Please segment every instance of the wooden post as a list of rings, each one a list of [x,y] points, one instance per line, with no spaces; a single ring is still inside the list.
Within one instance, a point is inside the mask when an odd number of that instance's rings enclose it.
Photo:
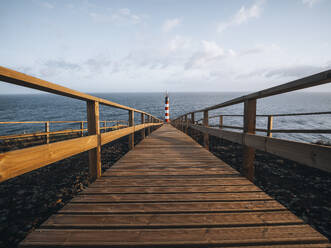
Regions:
[[[191,113],[191,124],[194,125],[195,123],[195,114],[193,113]],[[195,131],[192,127],[191,129],[191,135],[192,137],[195,135]]]
[[[99,112],[99,103],[95,101],[87,101],[87,113],[88,131],[88,135],[97,135],[98,138],[97,147],[90,150],[89,151],[89,171],[90,181],[92,182],[94,181],[101,176],[101,137],[100,133]]]
[[[141,124],[145,124],[145,114],[143,113],[141,113]],[[142,138],[143,139],[145,139],[145,128],[143,128],[141,132]]]
[[[267,131],[267,135],[268,137],[272,137],[272,133],[273,121],[273,116],[271,115],[268,116]]]
[[[151,127],[148,127],[147,130],[147,136],[150,136],[151,131]],[[148,123],[151,123],[151,117],[152,116],[148,115],[147,120]]]
[[[133,149],[134,147],[134,132],[131,134],[129,134],[128,142],[129,150]],[[134,112],[133,110],[129,110],[129,125],[130,127],[134,126]]]
[[[244,127],[243,132],[246,133],[255,134],[256,124],[256,99],[252,99],[254,100],[246,100],[244,103]],[[254,165],[255,153],[255,149],[247,146],[244,146],[243,155],[243,163],[241,171],[241,173],[251,181],[253,182],[254,180]]]
[[[208,127],[209,124],[208,111],[204,111],[203,114],[203,125],[206,127]],[[207,149],[209,149],[209,135],[206,133],[203,134],[204,138],[204,147]]]
[[[84,129],[83,131],[84,127],[84,122],[81,122],[80,125],[81,132],[81,136],[84,136]]]
[[[186,114],[184,117],[184,131],[187,135],[188,131],[188,118]]]
[[[46,122],[45,123],[45,132],[47,133],[46,136],[46,142],[48,145],[50,141],[49,137],[49,134],[48,134],[50,131],[50,122],[48,121]]]
[[[219,117],[219,128],[222,129],[223,125],[223,117],[221,114]]]

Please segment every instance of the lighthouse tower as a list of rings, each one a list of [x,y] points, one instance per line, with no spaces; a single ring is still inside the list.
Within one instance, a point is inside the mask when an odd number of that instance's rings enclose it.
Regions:
[[[166,92],[165,101],[165,122],[168,123],[169,121],[169,99],[168,92]]]

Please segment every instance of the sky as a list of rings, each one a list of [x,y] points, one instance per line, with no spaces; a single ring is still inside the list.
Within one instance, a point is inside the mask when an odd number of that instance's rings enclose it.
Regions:
[[[253,92],[326,70],[331,69],[331,0],[203,0],[133,0],[129,1],[125,0],[0,0],[0,65],[12,69],[83,92],[153,92],[174,91],[191,92],[238,91]],[[32,92],[24,88],[0,82],[0,94],[25,93]],[[315,87],[315,91],[331,91],[331,85]]]

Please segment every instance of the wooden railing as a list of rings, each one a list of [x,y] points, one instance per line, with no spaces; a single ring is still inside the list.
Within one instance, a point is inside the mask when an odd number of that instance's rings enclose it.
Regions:
[[[83,126],[87,124],[87,121],[13,121],[9,122],[0,122],[0,126],[4,125],[23,124],[44,124],[44,132],[25,133],[21,134],[6,135],[0,136],[0,140],[25,139],[24,138],[32,137],[45,136],[45,142],[48,144],[50,141],[50,136],[57,134],[65,134],[78,133],[82,136],[84,136],[84,132],[87,132],[88,129]],[[106,120],[104,121],[99,121],[100,129],[106,132],[107,130],[120,128],[127,127],[128,122],[123,120]],[[50,131],[52,122],[54,124],[75,124],[75,123],[80,125],[80,129],[69,129],[54,131]],[[116,124],[111,126],[110,127],[109,123]],[[101,122],[104,125],[101,128]]]
[[[100,98],[83,93],[52,83],[6,68],[0,66],[0,81],[18,85],[43,91],[76,99],[85,101],[87,105],[87,126],[88,136],[47,144],[37,146],[3,153],[0,154],[0,182],[7,180],[71,156],[81,153],[85,151],[89,151],[89,170],[90,180],[92,181],[101,176],[101,146],[115,140],[128,135],[129,137],[129,147],[131,150],[134,146],[134,133],[140,130],[144,139],[146,128],[148,135],[151,131],[151,127],[164,124],[160,119],[146,112],[129,107]],[[128,127],[109,132],[100,133],[99,104],[129,111],[128,112]],[[135,126],[134,119],[134,113],[139,113],[141,117],[141,124]]]
[[[274,117],[279,117],[300,116],[323,115],[331,115],[331,112],[311,112],[307,113],[290,113],[280,114],[260,115],[256,115],[256,117],[267,118],[267,124],[266,129],[258,128],[255,129],[255,131],[260,132],[265,132],[268,137],[272,137],[272,133],[312,133],[325,134],[329,134],[331,133],[331,129],[273,129],[273,123]],[[218,115],[210,116],[209,119],[218,118],[219,118],[219,124],[217,125],[208,125],[211,127],[219,127],[219,128],[243,130],[243,127],[239,126],[224,125],[224,117],[238,117],[243,119],[244,115],[236,114],[224,114],[222,115]],[[203,120],[204,119],[200,119],[195,122],[195,124],[200,124]]]
[[[264,90],[230,100],[219,104],[195,111],[184,114],[172,120],[172,124],[176,127],[186,132],[189,127],[195,130],[202,132],[204,137],[204,146],[209,149],[209,135],[214,136],[244,145],[243,154],[243,162],[241,170],[242,174],[252,181],[254,180],[254,169],[255,149],[267,152],[316,168],[329,172],[331,172],[331,147],[327,146],[313,144],[280,139],[273,138],[272,133],[280,132],[289,133],[331,133],[331,130],[300,130],[296,129],[286,130],[278,130],[272,129],[272,116],[279,116],[307,115],[324,114],[330,114],[330,112],[285,114],[269,115],[260,115],[258,116],[268,117],[267,129],[256,129],[256,104],[258,99],[324,84],[331,82],[331,69],[317,74]],[[220,116],[218,128],[209,127],[209,111],[222,108],[240,103],[244,103],[244,110],[242,115],[216,115]],[[223,116],[237,116],[243,117],[243,127],[223,126]],[[195,115],[198,111],[203,113],[202,125],[195,122]],[[228,128],[244,130],[242,133],[222,129]],[[255,135],[256,131],[267,132],[267,136]]]

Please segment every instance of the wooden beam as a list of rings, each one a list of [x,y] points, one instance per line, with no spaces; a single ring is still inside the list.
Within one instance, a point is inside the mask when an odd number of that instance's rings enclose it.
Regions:
[[[203,114],[203,123],[204,127],[208,127],[209,125],[208,111],[204,111]],[[203,134],[204,138],[203,136],[204,140],[204,147],[207,149],[209,149],[209,135],[206,133]]]
[[[191,113],[191,120],[192,124],[195,124],[195,114],[193,113]]]
[[[45,133],[47,133],[46,136],[46,144],[49,144],[50,142],[49,136],[50,128],[50,124],[51,123],[47,122],[45,124]]]
[[[271,115],[268,116],[267,129],[267,135],[268,137],[272,137],[272,133],[271,130],[272,132],[273,122],[273,116]]]
[[[221,114],[219,117],[219,128],[222,129],[223,127],[223,117]]]
[[[243,96],[234,99],[212,106],[199,110],[193,112],[202,112],[208,110],[212,110],[232,105],[244,102],[248,100],[252,100],[280,94],[289,92],[302,89],[329,83],[331,82],[331,70],[327,70],[304,78],[299,79],[283,84],[263,90],[259,91]]]
[[[148,127],[147,130],[147,136],[150,136],[151,132],[151,127]],[[151,117],[152,116],[148,115],[147,120],[148,123],[151,123]]]
[[[256,122],[256,101],[255,99],[253,100],[249,100],[245,101],[244,106],[244,127],[243,132],[246,133],[255,134]],[[251,147],[245,145],[243,151],[243,162],[241,170],[241,173],[251,181],[253,182],[254,180],[254,167],[255,153],[255,149]]]
[[[82,138],[84,135],[84,122],[82,122],[80,124],[81,134]]]
[[[95,101],[88,101],[87,104],[87,111],[88,131],[88,135],[97,135],[98,140],[97,142],[97,146],[89,151],[89,171],[90,181],[92,182],[96,180],[97,178],[101,177],[101,139],[100,134],[99,113],[99,103]]]
[[[331,159],[331,147],[318,145],[307,143],[285,140],[253,134],[247,133],[241,133],[213,128],[196,125],[191,125],[191,128],[199,131],[214,136],[231,141],[232,142],[252,147],[256,149],[270,153],[311,167],[319,169],[324,171],[331,172],[331,166],[329,162]]]
[[[97,146],[97,142],[98,140],[97,135],[92,135],[90,136],[52,143],[18,150],[11,151],[4,153],[0,154],[0,182],[7,180],[34,170],[80,153],[94,148]]]
[[[144,126],[145,122],[145,114],[143,113],[141,113],[141,124],[143,124]],[[143,139],[145,139],[145,128],[143,128],[141,132],[142,138]]]
[[[128,140],[128,144],[129,150],[133,149],[134,147],[134,131],[133,133],[129,135]],[[133,127],[134,125],[134,112],[135,111],[129,110],[129,117],[128,121],[129,123],[129,127]]]
[[[0,81],[35,89],[42,91],[64,96],[76,99],[87,101],[95,101],[101,104],[121,109],[130,110],[141,113],[145,113],[145,112],[132,108],[113,102],[100,98],[93,96],[56,84],[34,77],[0,66]]]

